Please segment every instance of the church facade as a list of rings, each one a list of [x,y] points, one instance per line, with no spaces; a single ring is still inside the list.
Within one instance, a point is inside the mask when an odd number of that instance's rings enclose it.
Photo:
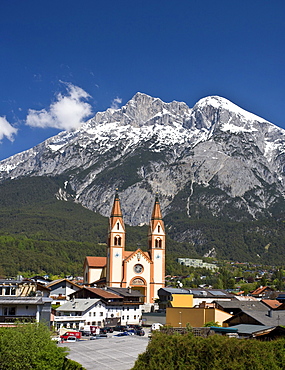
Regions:
[[[140,248],[134,251],[126,251],[126,232],[118,193],[116,193],[109,222],[107,249],[107,257],[86,257],[84,264],[84,283],[88,285],[92,285],[123,288],[129,288],[137,290],[143,294],[145,303],[152,304],[158,296],[157,291],[165,286],[165,230],[158,198],[156,197],[154,206],[149,226],[148,237],[148,252],[142,251]]]

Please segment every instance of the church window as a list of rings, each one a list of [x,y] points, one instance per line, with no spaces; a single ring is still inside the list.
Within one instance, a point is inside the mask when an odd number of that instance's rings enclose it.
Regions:
[[[118,245],[121,246],[121,237],[118,237]]]
[[[157,248],[161,248],[162,244],[162,243],[161,239],[156,239],[155,242],[155,247]]]
[[[158,233],[160,233],[160,225],[158,225]]]
[[[114,239],[114,244],[115,246],[118,245],[118,238],[116,236]]]
[[[117,230],[119,230],[120,229],[119,222],[117,222]]]
[[[144,285],[144,281],[138,278],[137,278],[132,281],[132,285]]]

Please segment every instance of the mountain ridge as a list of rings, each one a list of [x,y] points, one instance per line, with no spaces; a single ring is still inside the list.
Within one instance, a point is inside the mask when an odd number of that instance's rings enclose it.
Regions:
[[[225,98],[214,96],[202,98],[190,109],[186,103],[174,101],[169,103],[142,93],[136,93],[132,99],[119,109],[108,109],[104,112],[99,112],[78,129],[70,132],[62,132],[35,147],[0,162],[0,181],[25,176],[63,176],[71,189],[73,199],[86,207],[103,215],[108,216],[115,188],[119,188],[126,223],[133,225],[148,223],[153,199],[155,192],[159,191],[163,213],[167,216],[176,210],[183,213],[188,219],[199,217],[199,207],[207,209],[213,217],[227,217],[234,220],[255,219],[272,216],[279,202],[284,200],[285,131],[266,120],[244,110]]]

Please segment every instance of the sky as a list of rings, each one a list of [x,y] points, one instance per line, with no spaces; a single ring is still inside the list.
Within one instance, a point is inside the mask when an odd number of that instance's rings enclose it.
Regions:
[[[71,130],[78,127],[98,111],[103,111],[110,107],[117,108],[125,104],[139,91],[169,102],[174,100],[186,102],[191,108],[201,98],[211,95],[218,95],[226,98],[243,108],[285,129],[284,107],[285,102],[285,0],[218,0],[214,1],[206,0],[116,0],[1,0],[0,7],[0,160],[32,147],[63,130]]]

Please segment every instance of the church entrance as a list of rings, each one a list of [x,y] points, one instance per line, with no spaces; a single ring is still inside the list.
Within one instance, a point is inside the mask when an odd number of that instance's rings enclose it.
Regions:
[[[143,301],[144,303],[147,302],[147,291],[146,284],[144,280],[140,278],[134,278],[130,285],[132,289],[132,290],[136,290],[140,292],[144,297],[143,296]]]

